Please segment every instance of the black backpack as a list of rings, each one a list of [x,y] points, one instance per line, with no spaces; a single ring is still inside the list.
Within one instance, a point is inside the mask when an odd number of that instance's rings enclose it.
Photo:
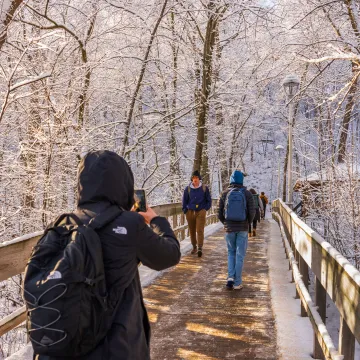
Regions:
[[[116,303],[107,292],[105,278],[101,241],[96,231],[112,221],[120,215],[122,211],[118,206],[112,206],[94,218],[87,225],[82,223],[75,214],[63,214],[45,230],[44,234],[33,250],[25,270],[24,287],[23,294],[27,307],[27,330],[35,353],[52,356],[71,357],[83,356],[92,351],[104,337],[111,326],[115,311]]]

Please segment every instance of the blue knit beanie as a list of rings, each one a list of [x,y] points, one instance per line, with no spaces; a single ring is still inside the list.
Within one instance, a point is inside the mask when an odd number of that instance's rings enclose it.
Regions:
[[[230,178],[230,184],[234,184],[243,185],[244,175],[240,170],[234,170]]]

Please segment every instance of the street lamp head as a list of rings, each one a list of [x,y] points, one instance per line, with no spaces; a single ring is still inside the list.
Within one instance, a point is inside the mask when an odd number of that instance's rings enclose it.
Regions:
[[[284,147],[281,145],[277,145],[275,149],[275,150],[279,151],[284,150]]]
[[[282,83],[284,87],[285,92],[289,97],[293,97],[298,91],[300,84],[300,80],[297,75],[289,75],[287,76],[286,76]]]

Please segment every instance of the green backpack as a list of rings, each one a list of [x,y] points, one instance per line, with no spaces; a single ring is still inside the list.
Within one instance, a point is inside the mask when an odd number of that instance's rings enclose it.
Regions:
[[[259,195],[257,194],[253,194],[254,204],[255,202],[255,208],[258,209],[259,209]]]

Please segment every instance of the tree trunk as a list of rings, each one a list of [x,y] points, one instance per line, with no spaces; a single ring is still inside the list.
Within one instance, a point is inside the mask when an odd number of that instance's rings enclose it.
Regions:
[[[351,119],[352,113],[355,103],[355,96],[357,89],[357,80],[360,74],[356,74],[356,68],[354,63],[352,63],[352,72],[354,76],[354,79],[352,83],[348,92],[348,100],[345,108],[345,112],[341,128],[339,144],[338,157],[338,163],[344,163],[346,154],[346,149],[348,134],[349,126]]]
[[[214,0],[210,0],[208,6],[208,20],[204,42],[202,66],[202,81],[199,110],[197,121],[197,134],[195,152],[193,167],[193,171],[198,170],[202,170],[203,172],[204,182],[208,181],[208,160],[207,153],[204,157],[204,145],[207,138],[206,129],[209,107],[209,97],[212,84],[212,64],[213,52],[215,41],[215,37],[217,25],[219,18],[218,10],[214,11],[215,5]]]
[[[19,6],[22,4],[23,0],[12,0],[8,6],[4,5],[3,1],[2,4],[2,9],[0,13],[0,20],[1,18],[0,27],[0,49],[1,49],[5,42],[7,37],[7,29],[12,20],[15,13]]]
[[[177,79],[178,65],[178,49],[175,45],[176,38],[175,29],[175,16],[174,12],[171,12],[171,18],[172,42],[171,46],[172,50],[173,69],[172,92],[172,98],[170,124],[170,145],[169,143],[170,151],[170,172],[172,180],[170,184],[171,190],[171,202],[176,202],[179,195],[180,186],[179,181],[180,177],[180,173],[179,164],[177,160],[177,146],[175,130],[176,122],[175,123],[177,104],[177,85],[178,77]]]
[[[88,60],[86,45],[90,38],[94,28],[97,13],[96,11],[91,19],[89,28],[87,32],[87,37],[81,50],[82,57],[82,61],[85,67],[85,73],[84,84],[82,92],[79,96],[79,102],[80,104],[79,109],[79,113],[78,122],[79,128],[83,128],[82,127],[84,123],[85,111],[88,102],[87,98],[87,94],[90,86],[91,70]]]

